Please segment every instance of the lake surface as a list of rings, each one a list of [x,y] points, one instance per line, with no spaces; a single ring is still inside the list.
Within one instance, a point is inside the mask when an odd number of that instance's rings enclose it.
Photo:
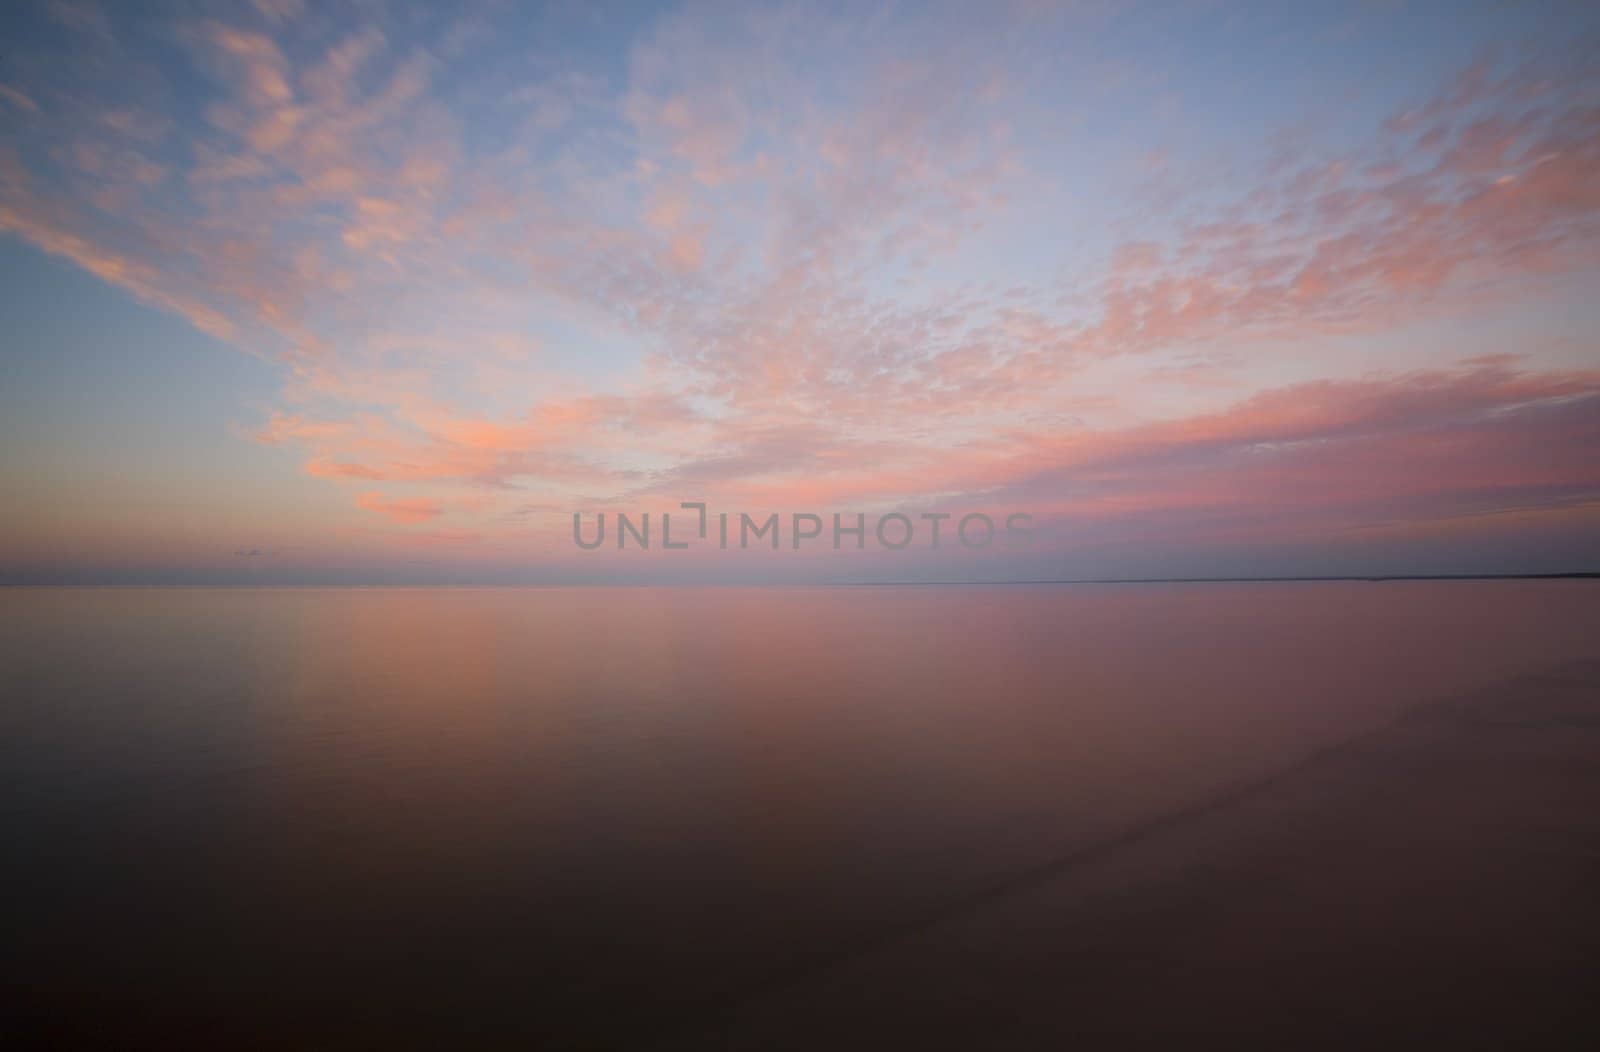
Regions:
[[[359,1046],[517,1040],[625,1045],[699,1026],[753,994],[814,972],[1076,851],[1210,800],[1387,720],[1407,706],[1600,651],[1600,582],[1497,581],[802,589],[0,589],[0,829],[7,846],[3,982],[39,1026],[195,1046]]]

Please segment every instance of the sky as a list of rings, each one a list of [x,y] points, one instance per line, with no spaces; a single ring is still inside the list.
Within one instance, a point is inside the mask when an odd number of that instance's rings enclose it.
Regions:
[[[0,30],[0,582],[375,584],[769,583],[1600,571],[1600,7],[1583,3],[1248,3],[724,4],[78,3],[7,4]],[[655,526],[647,550],[618,530],[618,515]],[[741,515],[779,531],[741,544]]]

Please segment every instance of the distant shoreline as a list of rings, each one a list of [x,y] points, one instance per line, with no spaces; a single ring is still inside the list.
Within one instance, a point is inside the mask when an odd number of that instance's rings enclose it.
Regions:
[[[1002,581],[872,582],[850,582],[841,586],[895,586],[1022,585],[1222,583],[1354,582],[1514,580],[1600,579],[1600,571],[1526,574],[1405,574],[1375,575],[1310,575],[1288,576],[1232,577],[1089,578]]]

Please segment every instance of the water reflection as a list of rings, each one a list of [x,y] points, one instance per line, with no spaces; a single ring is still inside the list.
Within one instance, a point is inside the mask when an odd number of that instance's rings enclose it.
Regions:
[[[482,1035],[608,1041],[656,1031],[997,879],[1196,800],[1382,720],[1403,704],[1572,657],[1593,656],[1600,588],[1584,582],[699,590],[12,590],[0,592],[5,836],[23,850],[9,902],[7,980],[37,1003],[68,1005],[91,1024],[230,1042],[442,1037],[469,1025]]]

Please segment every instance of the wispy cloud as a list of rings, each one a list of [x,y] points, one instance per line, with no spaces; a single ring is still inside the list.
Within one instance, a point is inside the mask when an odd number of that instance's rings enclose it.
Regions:
[[[357,496],[357,504],[363,508],[389,517],[400,523],[413,523],[429,521],[443,514],[444,510],[439,502],[425,498],[387,498],[377,492],[367,492]]]
[[[1513,313],[1539,297],[1565,297],[1600,270],[1600,78],[1584,47],[1551,38],[1439,72],[1432,89],[1388,93],[1325,135],[1264,115],[1255,136],[1226,135],[1202,158],[1168,117],[1188,75],[1195,91],[1218,90],[1210,70],[1170,70],[1136,50],[1113,56],[1119,12],[1016,6],[871,13],[782,5],[729,11],[689,5],[620,29],[599,55],[544,44],[500,10],[409,9],[359,20],[285,1],[138,20],[117,8],[66,7],[0,91],[10,130],[0,151],[0,227],[282,369],[283,400],[250,430],[261,443],[295,451],[312,485],[358,485],[355,506],[408,527],[459,514],[474,536],[496,536],[519,508],[705,495],[774,505],[1008,499],[1059,517],[1160,523],[1303,531],[1589,502],[1600,484],[1578,449],[1592,448],[1596,382],[1534,326],[1479,363],[1436,327]],[[550,40],[588,31],[551,13]]]

